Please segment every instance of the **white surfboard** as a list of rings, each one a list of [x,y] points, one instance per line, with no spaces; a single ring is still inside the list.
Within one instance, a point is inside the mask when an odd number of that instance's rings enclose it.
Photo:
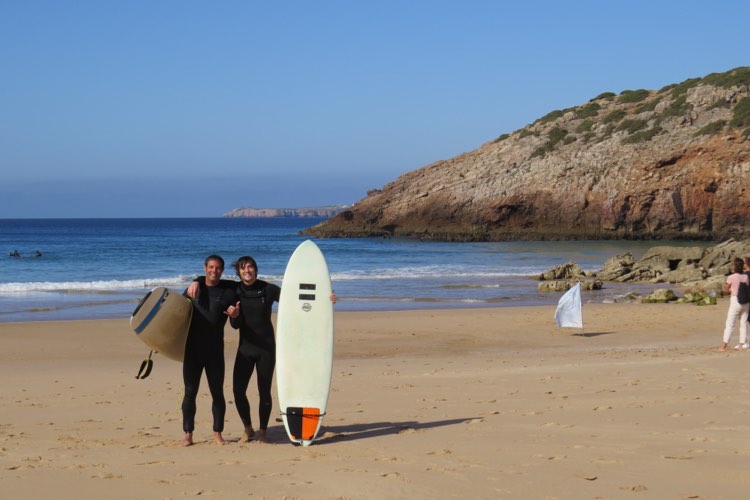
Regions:
[[[130,320],[130,325],[138,337],[142,341],[151,349],[166,357],[180,362],[184,360],[185,347],[192,314],[192,305],[189,299],[178,293],[163,287],[158,287],[147,293],[135,309]]]
[[[320,429],[323,417],[326,413],[331,382],[334,332],[333,305],[330,299],[332,288],[328,267],[321,251],[314,242],[307,240],[298,246],[289,260],[283,279],[278,309],[276,341],[276,364],[278,399],[284,425],[291,441],[307,447],[314,441]]]

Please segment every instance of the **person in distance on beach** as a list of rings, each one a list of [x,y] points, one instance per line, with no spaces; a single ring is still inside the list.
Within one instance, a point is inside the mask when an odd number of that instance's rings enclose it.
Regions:
[[[200,287],[201,293],[192,298],[193,312],[187,339],[183,367],[184,397],[182,402],[183,430],[185,434],[182,444],[187,447],[193,444],[193,434],[195,425],[196,401],[201,377],[204,369],[212,398],[212,406],[214,439],[217,444],[225,444],[222,435],[226,410],[226,403],[223,393],[225,367],[224,354],[224,328],[227,318],[237,318],[239,314],[239,303],[235,290],[236,284],[228,285],[220,279],[224,269],[224,261],[219,255],[209,255],[204,262],[205,278]],[[188,296],[187,289],[183,295]]]
[[[750,257],[743,257],[743,271],[746,276],[747,274],[749,281],[750,279]],[[749,309],[747,321],[750,323],[750,311]],[[750,348],[750,343],[749,345],[747,341],[745,344],[746,348]],[[748,331],[750,334],[750,325],[748,325]]]
[[[744,263],[742,258],[734,258],[732,265],[732,273],[727,278],[725,284],[725,291],[731,295],[725,326],[722,345],[716,350],[721,351],[726,351],[737,321],[739,320],[739,344],[734,348],[738,350],[743,350],[748,348],[747,340],[748,324],[748,313],[750,309],[750,303],[740,304],[737,297],[740,285],[739,283],[750,284],[750,278],[743,272],[744,268]]]
[[[267,442],[267,429],[272,409],[272,398],[271,389],[275,363],[275,337],[273,324],[271,320],[273,302],[279,302],[281,290],[277,285],[258,279],[258,265],[252,256],[243,256],[232,264],[241,281],[239,284],[229,281],[224,283],[234,283],[239,300],[240,317],[229,319],[232,327],[239,330],[240,338],[233,371],[233,392],[236,407],[245,429],[239,442],[244,443],[254,439],[260,442]],[[250,406],[246,393],[252,375],[257,367],[256,379],[259,397],[259,426],[257,432],[253,429]],[[188,294],[202,293],[197,285],[205,278],[200,277],[188,288]],[[333,293],[329,299],[335,303],[337,298]]]

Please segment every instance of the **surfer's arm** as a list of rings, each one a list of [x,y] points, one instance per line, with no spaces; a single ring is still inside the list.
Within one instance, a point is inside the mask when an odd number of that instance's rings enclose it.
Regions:
[[[200,286],[205,285],[205,276],[201,275],[194,279],[188,287],[186,291],[186,295],[190,298],[194,299],[198,297],[200,292]],[[222,286],[231,286],[235,284],[235,282],[231,280],[227,280],[221,279],[220,282]]]
[[[225,314],[229,317],[230,321],[238,318],[240,313],[240,302],[238,301],[237,300],[236,304],[230,305],[225,312]]]
[[[192,299],[196,299],[198,296],[200,292],[200,288],[201,284],[198,280],[194,280],[188,287],[185,292],[186,296]]]
[[[269,302],[269,305],[273,303],[274,301],[278,303],[280,300],[281,288],[277,285],[270,283],[266,285],[266,292],[265,290],[266,297]]]
[[[230,315],[229,320],[230,324],[233,329],[239,329],[240,325],[240,323],[239,316],[235,317],[231,317]]]

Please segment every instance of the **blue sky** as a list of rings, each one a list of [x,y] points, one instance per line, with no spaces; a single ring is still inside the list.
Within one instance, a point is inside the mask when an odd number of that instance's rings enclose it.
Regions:
[[[482,143],[525,126],[550,111],[581,104],[603,92],[655,88],[748,64],[746,23],[750,16],[750,3],[741,1],[524,1],[298,1],[84,0],[78,1],[0,0],[0,217],[212,217],[237,207],[295,207],[352,203],[408,171],[479,147]]]

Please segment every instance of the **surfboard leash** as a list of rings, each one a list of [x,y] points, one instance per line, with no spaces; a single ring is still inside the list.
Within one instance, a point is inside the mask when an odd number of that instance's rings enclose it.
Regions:
[[[313,417],[324,416],[328,413],[326,412],[316,414],[298,413],[291,413],[281,412],[279,413],[283,416],[289,416],[287,415],[306,417]],[[279,422],[283,420],[277,418],[276,421]]]
[[[144,379],[148,377],[152,371],[153,365],[152,355],[154,351],[152,349],[149,353],[148,358],[144,360],[141,364],[138,372],[135,378],[138,379]]]

